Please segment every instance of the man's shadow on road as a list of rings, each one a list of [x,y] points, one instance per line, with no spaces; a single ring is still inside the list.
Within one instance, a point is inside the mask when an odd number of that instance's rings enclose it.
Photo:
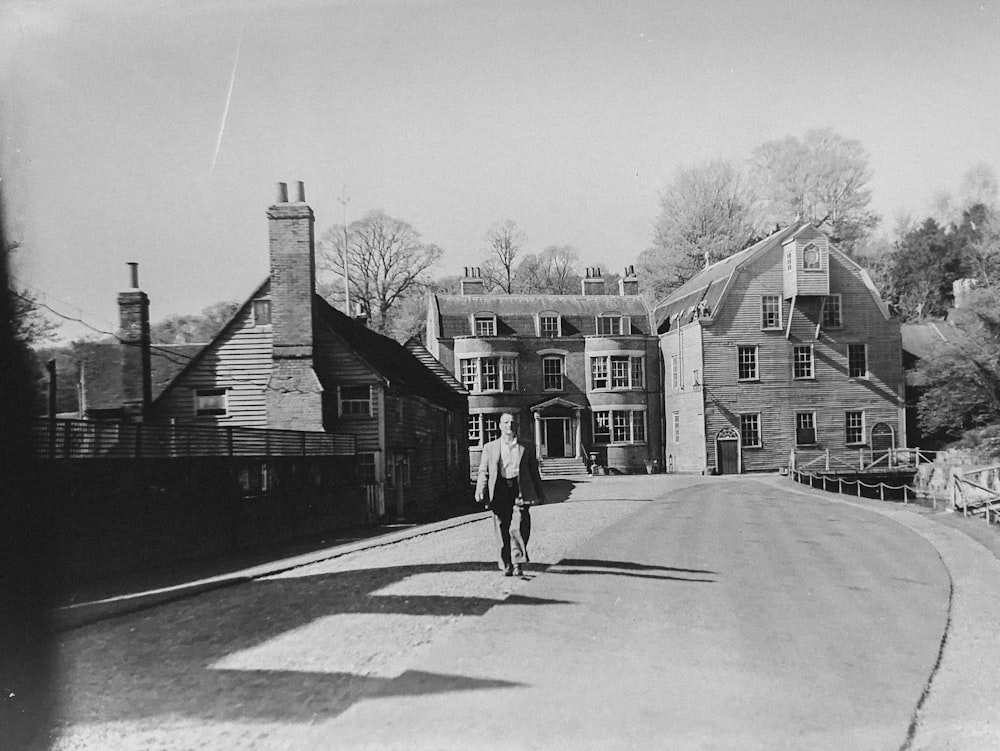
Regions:
[[[709,570],[680,568],[637,563],[635,562],[592,559],[563,558],[548,572],[561,575],[610,575],[687,582],[715,583],[716,579],[683,575],[717,575],[717,572]],[[666,574],[658,572],[671,572]]]
[[[320,575],[256,580],[73,631],[73,675],[64,677],[70,723],[112,722],[173,716],[223,722],[244,720],[306,722],[336,717],[364,698],[516,687],[514,682],[408,670],[395,677],[317,670],[232,669],[212,667],[227,657],[282,637],[294,641],[292,633],[328,616],[351,614],[482,616],[494,607],[515,606],[543,607],[569,604],[564,601],[516,595],[501,599],[447,595],[392,595],[379,592],[417,574],[482,571],[496,577],[496,565],[481,561],[354,570]],[[335,642],[339,636],[320,629],[315,632]],[[313,642],[303,651],[323,653]],[[363,648],[378,652],[379,645],[366,644]]]

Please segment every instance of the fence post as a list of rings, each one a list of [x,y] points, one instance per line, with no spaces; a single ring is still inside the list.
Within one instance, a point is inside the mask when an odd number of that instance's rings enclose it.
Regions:
[[[842,494],[842,486],[843,478],[840,476],[838,476],[838,494]]]
[[[859,476],[856,480],[857,490],[857,497],[861,497],[861,481]]]
[[[880,500],[884,501],[885,500],[885,496],[884,492],[885,488],[885,484],[881,482],[879,483],[880,495]]]
[[[864,451],[863,449],[859,449],[859,463],[858,465],[859,471],[863,471],[864,467],[864,462],[863,455]]]
[[[903,496],[904,494],[903,502],[904,500],[904,505],[908,503],[908,485],[904,484],[903,489]]]
[[[825,455],[825,469],[828,473],[830,470],[830,450],[827,448],[824,453]],[[825,490],[825,484],[824,487]]]
[[[67,421],[63,423],[63,452],[64,458],[71,458],[72,451],[71,440],[72,433],[71,432],[72,423]]]

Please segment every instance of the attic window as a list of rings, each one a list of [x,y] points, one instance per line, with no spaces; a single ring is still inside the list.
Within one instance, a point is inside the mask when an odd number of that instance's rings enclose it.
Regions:
[[[338,386],[339,412],[341,416],[353,415],[358,416],[368,416],[372,415],[371,398],[371,387],[367,385],[358,386]]]
[[[496,336],[497,326],[495,314],[488,312],[475,314],[473,325],[473,335],[479,337],[489,337]]]
[[[626,319],[622,315],[606,313],[597,317],[596,322],[596,334],[606,336],[617,336],[625,333],[626,324],[625,323]]]
[[[228,413],[227,406],[227,388],[202,388],[195,390],[195,410],[197,416],[224,416]]]
[[[253,326],[260,326],[269,325],[272,323],[271,316],[271,300],[266,298],[262,298],[253,300]]]
[[[555,312],[544,312],[539,315],[539,335],[542,337],[557,337],[561,336],[561,318],[559,314]]]
[[[811,243],[804,247],[802,254],[802,266],[803,270],[818,271],[822,269],[822,257],[819,249],[815,244]]]

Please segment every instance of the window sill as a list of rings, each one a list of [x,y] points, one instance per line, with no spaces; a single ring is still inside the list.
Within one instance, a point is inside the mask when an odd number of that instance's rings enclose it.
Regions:
[[[758,378],[738,378],[738,383],[760,383],[762,379]]]
[[[816,376],[793,376],[793,381],[816,381]]]

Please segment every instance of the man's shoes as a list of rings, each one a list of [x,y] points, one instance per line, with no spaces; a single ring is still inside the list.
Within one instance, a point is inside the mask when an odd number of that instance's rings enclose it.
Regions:
[[[519,567],[508,566],[504,568],[503,573],[504,576],[507,577],[514,576],[515,570],[519,571]]]
[[[506,574],[520,577],[523,575],[522,566],[516,563],[513,567],[512,574]]]

